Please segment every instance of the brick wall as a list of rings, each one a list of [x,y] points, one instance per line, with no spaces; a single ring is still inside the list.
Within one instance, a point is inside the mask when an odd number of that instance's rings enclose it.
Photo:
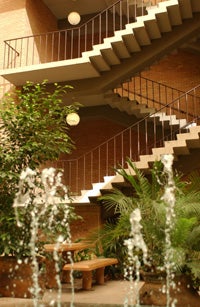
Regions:
[[[93,206],[90,204],[75,204],[74,206],[74,210],[76,214],[82,218],[75,221],[70,224],[70,229],[73,242],[74,241],[78,239],[84,238],[86,237],[93,231],[100,228],[102,224],[102,219],[101,215],[102,215],[101,211],[101,207],[97,205]]]
[[[158,63],[154,65],[148,70],[143,72],[142,75],[150,79],[155,80],[161,83],[175,88],[181,90],[185,91],[189,90],[200,83],[200,54],[196,54],[182,50],[179,50],[179,52],[175,52],[172,54],[164,58]]]
[[[48,31],[52,31],[57,29],[57,20],[41,0],[14,0],[1,0],[0,11],[0,21],[1,19],[0,28],[0,67],[3,68],[4,52],[4,40],[10,39],[43,33]],[[26,47],[25,43],[22,48],[20,43],[17,47],[14,42],[12,45],[14,47],[22,54]],[[13,61],[19,61],[19,57],[16,57],[13,53]],[[35,56],[38,55],[37,44],[35,47]],[[1,77],[0,83],[3,83],[3,79]],[[21,60],[25,62],[25,58]],[[30,46],[31,44],[30,40],[29,42]]]

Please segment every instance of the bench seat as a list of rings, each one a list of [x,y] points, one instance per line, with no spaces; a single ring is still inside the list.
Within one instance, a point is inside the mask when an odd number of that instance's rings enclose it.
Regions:
[[[64,265],[63,270],[66,271],[81,271],[82,273],[82,288],[85,290],[90,290],[92,287],[92,271],[96,270],[96,283],[100,285],[105,283],[104,282],[104,271],[106,266],[108,266],[113,265],[118,263],[118,260],[115,258],[95,258],[95,259],[80,261],[72,263],[66,264]]]

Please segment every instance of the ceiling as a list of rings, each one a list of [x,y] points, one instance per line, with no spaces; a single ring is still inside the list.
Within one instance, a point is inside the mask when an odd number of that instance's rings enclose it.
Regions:
[[[57,19],[61,19],[66,18],[66,15],[73,11],[77,11],[80,15],[84,15],[96,13],[100,12],[114,3],[118,1],[116,0],[43,0],[43,1],[52,12],[57,18]]]

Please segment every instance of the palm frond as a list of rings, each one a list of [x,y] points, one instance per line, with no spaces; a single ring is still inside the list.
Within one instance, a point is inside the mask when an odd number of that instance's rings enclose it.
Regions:
[[[174,246],[181,247],[186,247],[186,242],[188,237],[191,232],[192,229],[196,223],[197,219],[195,217],[189,218],[179,217],[176,222],[175,225],[174,229],[172,232],[172,243]]]
[[[117,170],[118,173],[123,176],[125,180],[126,180],[131,184],[134,189],[136,193],[136,196],[141,199],[149,198],[150,194],[151,196],[150,190],[151,192],[151,186],[148,180],[145,176],[143,172],[137,168],[135,164],[129,159],[127,159],[127,161],[128,165],[131,170],[131,174],[129,174],[126,170],[122,168]],[[134,174],[136,175],[131,175]]]
[[[187,243],[190,249],[195,250],[193,251],[198,251],[200,252],[200,225],[196,225],[198,226],[195,226],[189,234],[188,233]],[[200,253],[198,254],[200,255]]]
[[[107,210],[109,210],[114,209],[114,213],[116,214],[128,211],[130,212],[130,208],[134,207],[133,206],[133,199],[130,197],[124,195],[120,190],[116,189],[115,189],[109,193],[98,198],[104,205]]]
[[[188,185],[189,191],[192,190],[196,190],[196,191],[200,190],[200,175],[198,170],[194,170],[196,171],[192,171],[189,175],[188,178],[190,182],[190,183],[189,187]]]

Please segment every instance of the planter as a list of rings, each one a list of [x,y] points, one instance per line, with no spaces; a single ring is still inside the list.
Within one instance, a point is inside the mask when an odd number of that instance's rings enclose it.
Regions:
[[[32,298],[33,296],[31,289],[33,286],[33,282],[32,277],[33,273],[30,261],[24,259],[20,264],[15,257],[0,257],[0,296],[4,297],[27,298]],[[40,292],[40,296],[43,296],[45,286],[43,274],[40,274],[39,279]]]
[[[140,305],[159,306],[167,306],[166,295],[162,290],[166,283],[165,276],[162,277],[157,274],[146,273],[148,274],[142,274],[143,279],[145,282],[143,286],[140,291]],[[171,290],[171,295],[172,300],[177,299],[176,307],[195,307],[199,306],[200,301],[200,297],[195,289],[191,285],[190,279],[184,275],[179,276],[175,277],[176,289]]]

